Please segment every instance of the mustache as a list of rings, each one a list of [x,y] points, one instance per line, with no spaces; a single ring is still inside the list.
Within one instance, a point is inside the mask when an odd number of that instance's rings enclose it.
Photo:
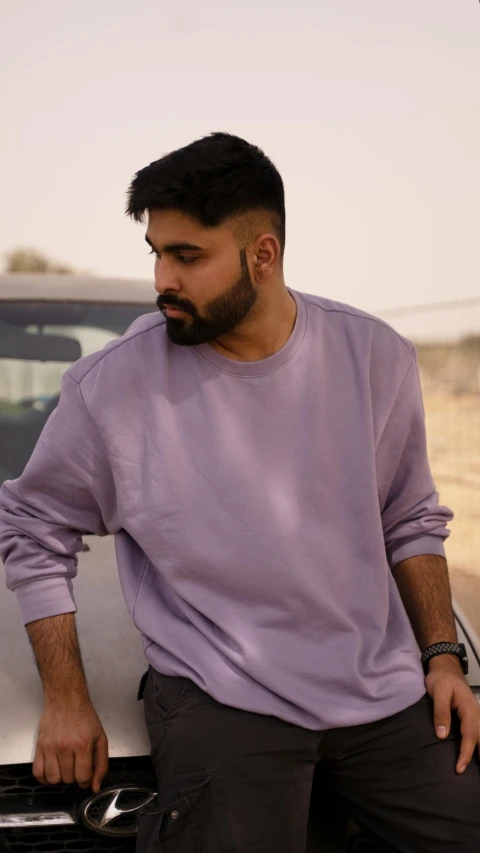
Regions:
[[[156,304],[158,308],[162,311],[169,307],[175,307],[183,310],[195,316],[196,315],[196,311],[195,307],[190,304],[171,296],[163,297],[159,295],[156,300]]]

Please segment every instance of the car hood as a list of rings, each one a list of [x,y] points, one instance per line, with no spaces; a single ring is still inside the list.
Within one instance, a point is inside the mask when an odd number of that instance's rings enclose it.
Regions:
[[[143,715],[143,702],[137,700],[138,685],[142,674],[147,668],[140,636],[127,613],[118,576],[113,536],[102,538],[87,536],[84,540],[91,550],[80,553],[78,575],[74,582],[74,594],[78,609],[77,616],[78,634],[91,697],[108,737],[110,757],[149,755],[150,748]],[[15,595],[4,586],[0,588],[0,765],[33,762],[38,723],[43,710],[43,692],[26,631],[23,625]]]
[[[127,612],[118,576],[113,536],[102,538],[88,536],[84,538],[90,550],[79,554],[79,571],[74,583],[74,594],[78,609],[77,624],[82,655],[92,700],[107,734],[110,758],[149,755],[150,747],[143,714],[143,703],[136,698],[140,678],[147,667],[140,637]],[[43,692],[26,631],[22,623],[15,595],[0,585],[0,765],[33,762],[38,724],[43,708]],[[458,604],[454,602],[459,640],[466,643],[470,661],[469,682],[475,689],[480,702],[480,641]]]

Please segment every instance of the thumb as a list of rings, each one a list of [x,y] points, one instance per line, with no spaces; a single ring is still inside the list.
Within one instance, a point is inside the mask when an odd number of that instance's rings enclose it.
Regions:
[[[442,738],[447,737],[450,731],[451,721],[451,692],[448,690],[437,688],[433,696],[434,708],[434,724],[437,737]]]
[[[108,771],[108,744],[107,737],[103,731],[97,740],[93,754],[93,762],[94,770],[91,787],[95,794],[100,791],[101,784]]]

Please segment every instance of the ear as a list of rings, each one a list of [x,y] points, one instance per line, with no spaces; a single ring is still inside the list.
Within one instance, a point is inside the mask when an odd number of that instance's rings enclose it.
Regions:
[[[255,242],[254,253],[253,257],[255,280],[260,283],[266,281],[271,277],[280,258],[280,245],[278,239],[272,233],[266,233],[259,236]]]

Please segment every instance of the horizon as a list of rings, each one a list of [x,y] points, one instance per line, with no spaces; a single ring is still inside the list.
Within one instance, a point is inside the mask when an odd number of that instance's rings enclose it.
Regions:
[[[153,265],[144,248],[143,229],[124,217],[126,191],[134,172],[166,153],[218,129],[235,133],[260,146],[276,165],[285,183],[287,223],[285,278],[296,289],[320,294],[371,312],[409,304],[473,297],[478,293],[477,210],[480,185],[480,5],[452,3],[448,0],[408,0],[395,6],[379,0],[307,3],[278,5],[273,16],[267,0],[248,0],[240,7],[224,7],[215,0],[206,0],[201,12],[192,0],[159,6],[153,0],[86,2],[67,6],[58,0],[36,5],[19,0],[3,6],[1,67],[9,84],[0,95],[5,120],[0,167],[3,203],[0,214],[0,254],[27,244],[60,261],[102,276],[148,278]]]

